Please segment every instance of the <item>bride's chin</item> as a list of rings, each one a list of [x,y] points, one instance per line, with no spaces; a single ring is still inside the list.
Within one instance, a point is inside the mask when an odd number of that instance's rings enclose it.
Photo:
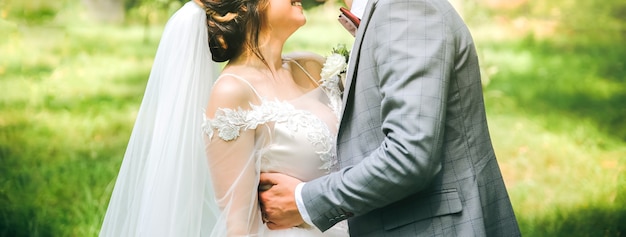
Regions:
[[[306,19],[304,18],[296,20],[293,21],[293,26],[294,26],[298,28],[299,28],[305,25],[306,23]]]
[[[303,26],[306,22],[307,20],[305,16],[303,14],[302,18],[297,20],[297,21],[299,24],[299,26]]]

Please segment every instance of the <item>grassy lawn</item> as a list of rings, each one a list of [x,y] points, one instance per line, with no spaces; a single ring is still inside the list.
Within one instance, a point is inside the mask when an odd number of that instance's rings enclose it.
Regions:
[[[620,59],[626,55],[626,47],[615,45],[564,46],[545,43],[521,42],[514,43],[482,42],[480,48],[483,55],[482,65],[488,78],[485,95],[494,143],[523,233],[528,236],[626,236],[626,172],[626,150],[624,145],[626,126],[623,122],[626,111],[623,106],[626,102],[625,65]]]
[[[26,24],[0,19],[0,119],[0,236],[97,236],[145,86],[162,27],[158,24],[147,29],[139,25],[118,26],[85,24]],[[528,39],[494,41],[476,37],[485,79],[485,96],[492,138],[524,236],[626,236],[626,109],[626,46],[619,42],[596,44],[560,44]],[[310,22],[287,42],[286,51],[305,50],[326,54],[338,43],[351,44],[351,37],[335,21],[336,12],[321,7],[307,13]]]

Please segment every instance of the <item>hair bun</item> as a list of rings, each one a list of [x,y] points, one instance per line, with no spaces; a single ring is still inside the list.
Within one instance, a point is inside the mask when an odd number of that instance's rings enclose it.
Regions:
[[[239,53],[245,41],[246,29],[246,22],[244,0],[225,0],[221,1],[205,0],[200,0],[204,6],[207,18],[208,40],[209,47],[212,55],[212,60],[218,62],[223,62],[231,59]]]

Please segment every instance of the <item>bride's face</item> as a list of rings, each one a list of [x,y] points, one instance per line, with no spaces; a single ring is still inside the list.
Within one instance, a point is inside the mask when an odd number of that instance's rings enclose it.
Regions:
[[[301,0],[269,0],[269,6],[267,10],[267,15],[268,25],[270,26],[272,31],[281,31],[286,33],[291,34],[300,27],[306,23],[306,19],[303,13],[303,9],[301,4]]]

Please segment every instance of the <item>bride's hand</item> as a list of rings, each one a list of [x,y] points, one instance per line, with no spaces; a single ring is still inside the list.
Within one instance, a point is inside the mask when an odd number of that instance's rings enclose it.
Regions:
[[[267,225],[269,229],[283,229],[298,226],[304,223],[296,204],[295,197],[295,188],[301,181],[290,176],[278,173],[261,173],[260,177],[259,192],[259,200],[261,204],[261,208],[263,220]]]

